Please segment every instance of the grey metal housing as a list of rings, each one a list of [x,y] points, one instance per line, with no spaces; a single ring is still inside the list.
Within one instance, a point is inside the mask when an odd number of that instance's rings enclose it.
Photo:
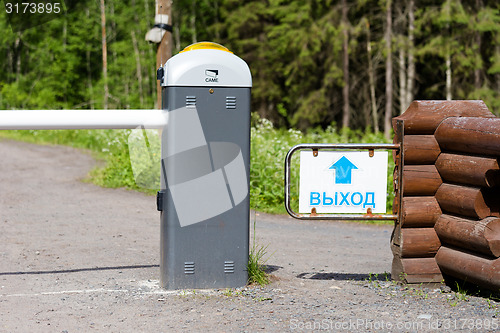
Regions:
[[[163,109],[169,112],[168,124],[162,135],[162,163],[161,252],[160,266],[162,287],[169,289],[200,288],[220,288],[244,286],[248,279],[247,267],[249,244],[249,180],[250,146],[250,87],[186,87],[166,86],[162,90]],[[210,182],[216,173],[224,178],[224,184]],[[197,125],[197,114],[202,133]],[[204,219],[204,209],[208,218]],[[180,183],[183,189],[178,189]]]

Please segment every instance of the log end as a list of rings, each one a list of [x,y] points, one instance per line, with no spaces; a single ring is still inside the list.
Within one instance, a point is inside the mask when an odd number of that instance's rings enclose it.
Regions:
[[[500,257],[500,219],[496,219],[496,220],[492,222],[487,225],[484,231],[484,236],[489,245],[490,250],[492,254],[496,257]]]
[[[498,170],[488,170],[485,174],[485,182],[488,187],[492,187],[500,185],[500,171]]]
[[[404,126],[405,134],[433,134],[436,128],[438,127],[442,120],[448,117],[457,117],[461,116],[470,117],[495,117],[489,110],[485,103],[480,100],[458,100],[452,101],[438,100],[418,101],[412,102],[406,111],[400,116],[393,118],[393,126],[396,127],[396,120],[405,120]]]

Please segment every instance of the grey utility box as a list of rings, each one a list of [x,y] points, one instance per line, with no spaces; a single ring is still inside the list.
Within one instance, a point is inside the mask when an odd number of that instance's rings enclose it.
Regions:
[[[249,248],[249,172],[250,140],[250,93],[252,82],[250,71],[245,62],[218,44],[204,42],[191,45],[182,52],[168,60],[159,72],[162,88],[162,106],[168,115],[168,123],[162,134],[162,169],[161,190],[158,195],[158,205],[161,212],[161,286],[168,289],[203,288],[221,288],[245,286],[248,278],[247,267]]]

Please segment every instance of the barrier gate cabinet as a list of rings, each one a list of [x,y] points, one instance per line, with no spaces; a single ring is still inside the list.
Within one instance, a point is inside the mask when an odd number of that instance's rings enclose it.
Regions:
[[[246,284],[248,278],[247,267],[249,247],[249,166],[250,144],[250,94],[252,83],[250,71],[246,63],[223,46],[205,42],[191,45],[167,61],[157,72],[162,86],[162,107],[167,113],[167,124],[162,133],[162,166],[161,189],[158,195],[158,208],[161,212],[161,253],[160,266],[162,287],[169,289],[238,287]]]

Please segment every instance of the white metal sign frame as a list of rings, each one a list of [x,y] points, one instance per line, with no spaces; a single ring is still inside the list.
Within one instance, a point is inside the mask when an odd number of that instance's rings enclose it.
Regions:
[[[295,218],[306,220],[398,220],[399,218],[402,190],[402,185],[400,180],[402,180],[403,160],[403,152],[400,144],[360,144],[354,143],[352,144],[300,144],[291,148],[287,154],[285,160],[285,207],[289,215]],[[291,198],[290,192],[291,182],[291,163],[292,157],[297,151],[312,150],[312,154],[316,156],[319,150],[339,151],[346,150],[357,151],[364,150],[368,150],[371,156],[375,150],[396,150],[396,172],[394,175],[395,190],[397,197],[395,210],[396,214],[373,214],[369,207],[366,214],[317,214],[315,209],[313,208],[310,214],[301,214],[293,211],[290,204]]]

